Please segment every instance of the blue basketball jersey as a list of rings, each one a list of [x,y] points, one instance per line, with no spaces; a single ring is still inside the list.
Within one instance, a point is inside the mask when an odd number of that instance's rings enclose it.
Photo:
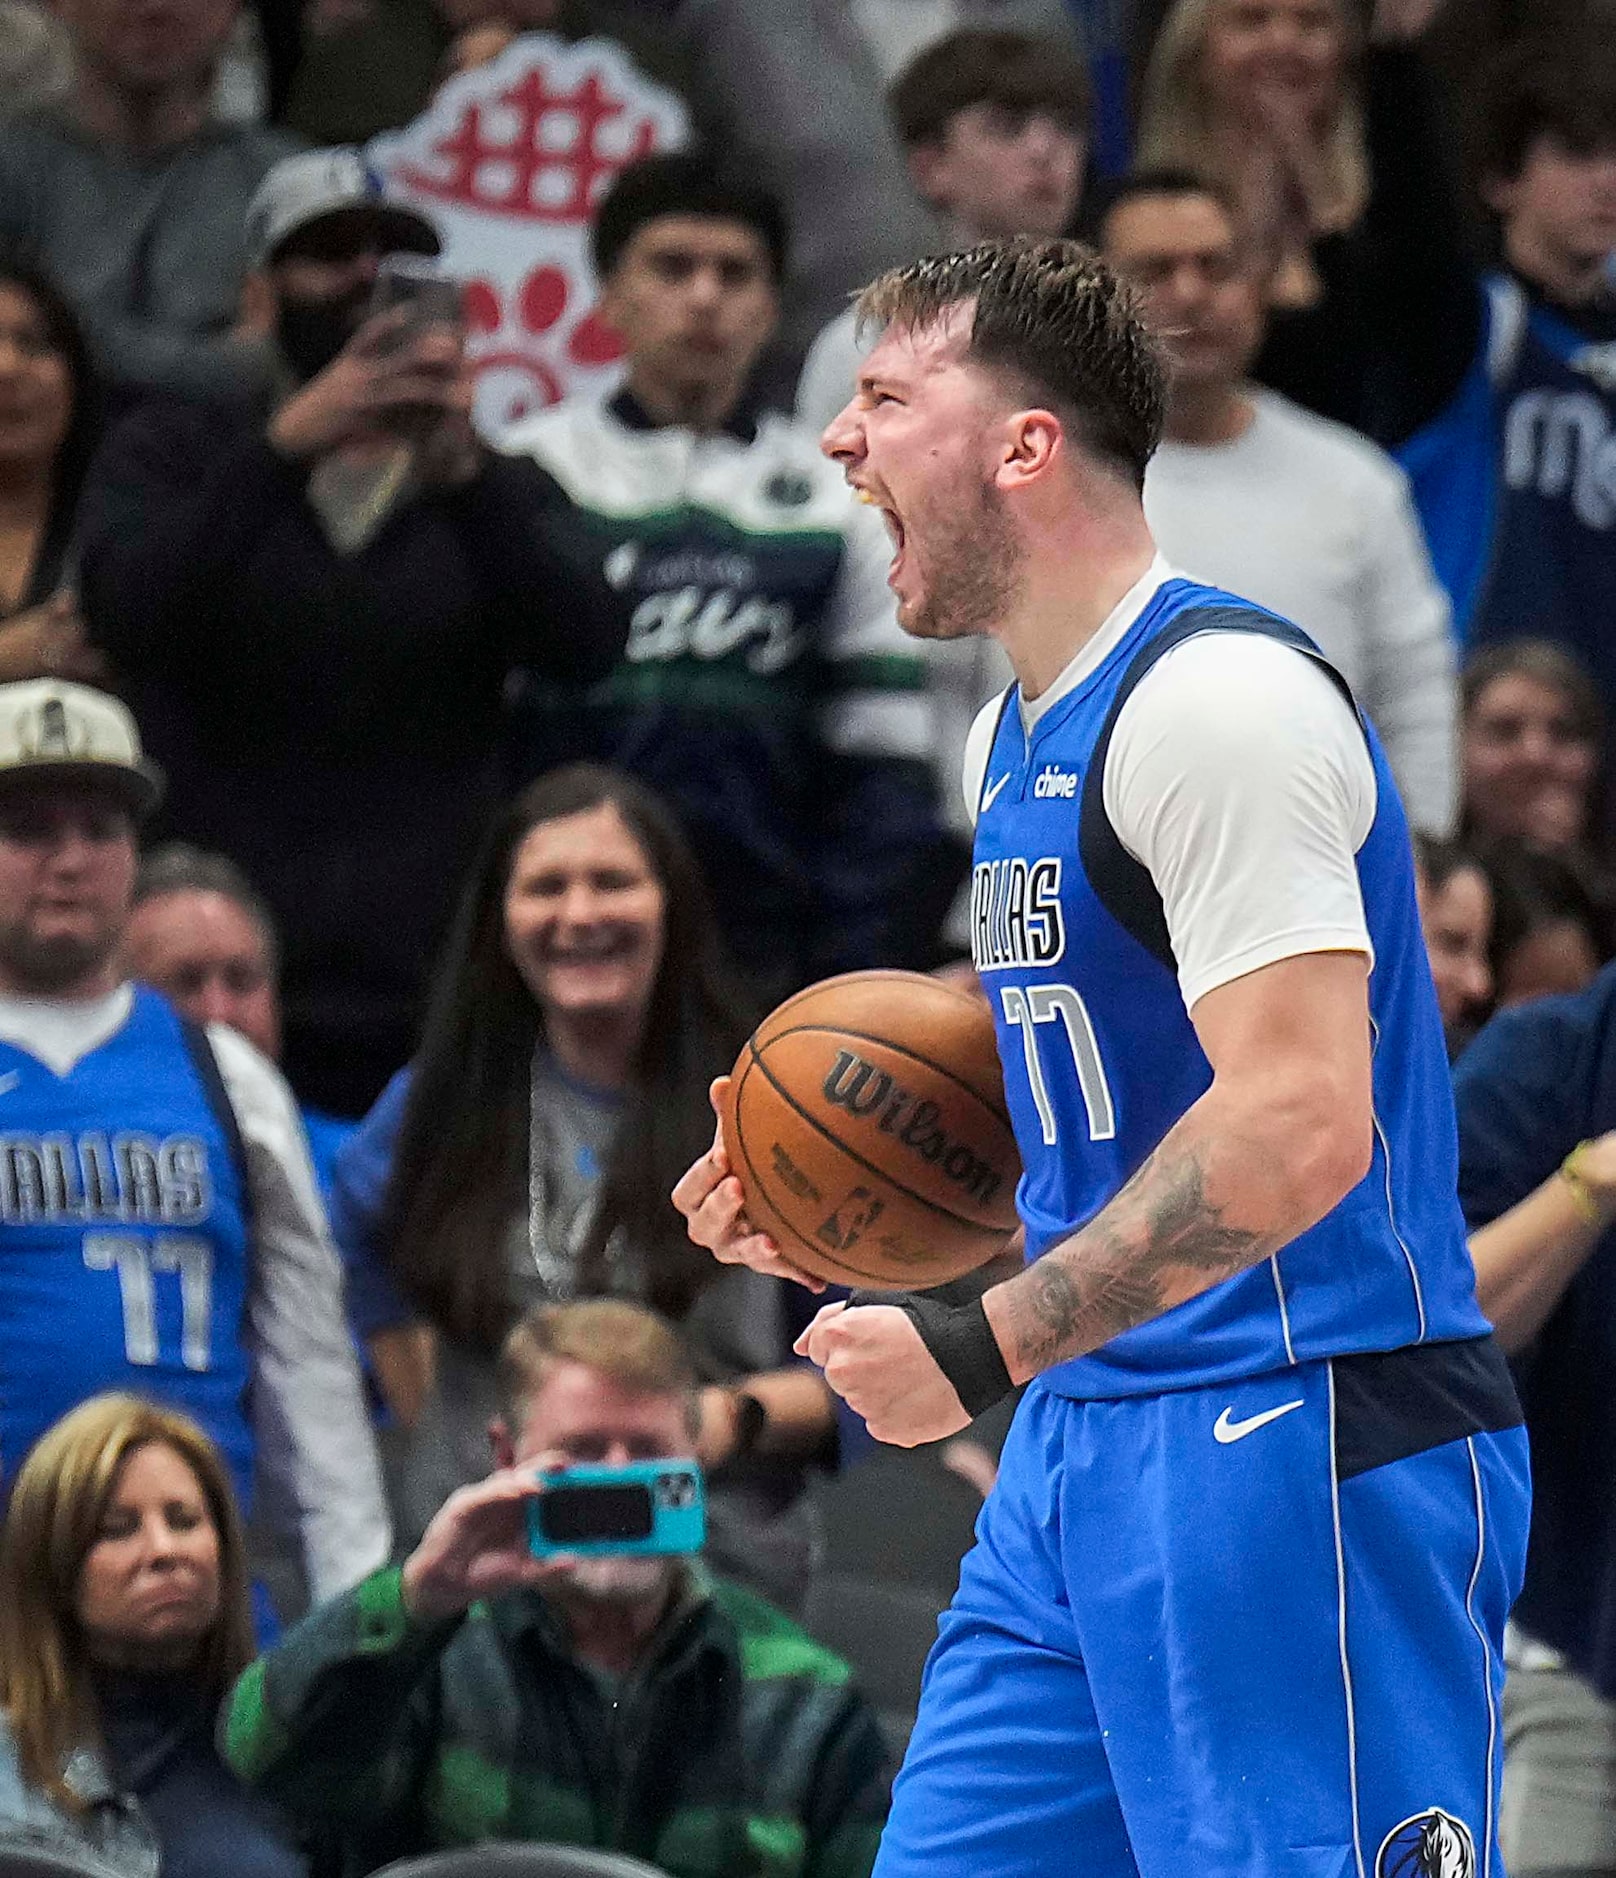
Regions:
[[[1026,729],[1014,687],[1001,709],[978,801],[971,921],[975,962],[995,1013],[1007,1098],[1025,1169],[1017,1194],[1030,1261],[1098,1214],[1211,1082],[1211,1070],[1183,1004],[1161,904],[1145,869],[1124,850],[1103,809],[1102,776],[1112,728],[1122,704],[1160,655],[1203,631],[1256,631],[1320,656],[1301,631],[1224,592],[1174,578],[1163,584],[1100,666]],[[1328,1356],[1485,1335],[1456,1194],[1456,1136],[1445,1047],[1417,914],[1408,830],[1388,765],[1372,728],[1364,726],[1378,787],[1374,824],[1355,858],[1375,961],[1368,985],[1374,1045],[1375,1142],[1371,1170],[1326,1218],[1271,1259],[1046,1375],[1050,1388],[1081,1399],[1148,1393],[1261,1374]]]
[[[14,1044],[0,1041],[0,1468],[10,1481],[31,1444],[64,1412],[100,1390],[123,1389],[150,1396],[193,1416],[225,1454],[244,1508],[251,1497],[252,1445],[247,1413],[248,1201],[218,1099],[211,1099],[175,1011],[157,994],[137,987],[127,1022],[63,1076]]]

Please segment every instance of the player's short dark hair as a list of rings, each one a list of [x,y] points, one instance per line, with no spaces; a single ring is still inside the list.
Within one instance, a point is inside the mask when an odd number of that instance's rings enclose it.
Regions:
[[[142,859],[130,901],[133,907],[170,894],[196,892],[217,894],[237,906],[261,934],[272,967],[278,956],[278,935],[270,907],[240,867],[228,857],[177,840],[160,845]]]
[[[763,187],[734,175],[702,151],[656,154],[627,166],[617,176],[597,207],[591,233],[591,251],[596,274],[608,280],[634,236],[649,222],[665,216],[699,216],[739,223],[754,232],[765,246],[775,284],[785,275],[789,243],[787,218],[778,200]]]
[[[1091,118],[1091,92],[1087,70],[1073,48],[1058,39],[1005,29],[966,28],[950,33],[918,53],[899,74],[888,91],[889,110],[900,140],[908,147],[938,142],[958,112],[984,102],[1023,115],[1045,114],[1060,121],[1079,137],[1087,137]]]
[[[1128,203],[1144,199],[1200,197],[1212,201],[1226,216],[1238,231],[1242,226],[1242,214],[1233,194],[1224,184],[1198,171],[1178,166],[1160,165],[1135,170],[1106,184],[1098,202],[1093,224],[1096,230],[1103,230],[1109,216]]]
[[[1605,46],[1583,39],[1565,43],[1521,42],[1509,47],[1490,64],[1480,90],[1478,153],[1481,176],[1505,181],[1519,176],[1535,143],[1550,136],[1578,157],[1616,149],[1616,56]]]
[[[973,306],[968,356],[979,364],[1004,372],[1066,419],[1080,444],[1091,454],[1126,471],[1137,489],[1160,439],[1166,405],[1166,374],[1160,348],[1142,320],[1138,297],[1091,248],[1069,240],[1017,237],[992,241],[890,271],[865,288],[856,305],[859,322],[924,329],[936,324],[957,304]]]

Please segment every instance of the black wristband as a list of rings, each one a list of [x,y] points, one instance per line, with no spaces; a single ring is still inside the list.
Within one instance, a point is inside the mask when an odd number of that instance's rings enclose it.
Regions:
[[[1014,1386],[980,1298],[959,1306],[951,1306],[922,1294],[856,1289],[848,1299],[849,1307],[879,1304],[892,1305],[904,1311],[914,1323],[927,1350],[959,1397],[962,1408],[973,1420],[1002,1399]]]

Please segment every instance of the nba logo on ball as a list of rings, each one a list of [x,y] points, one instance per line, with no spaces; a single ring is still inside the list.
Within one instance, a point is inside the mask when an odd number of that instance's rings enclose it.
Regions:
[[[1397,1825],[1381,1844],[1375,1868],[1376,1878],[1475,1878],[1476,1860],[1473,1838],[1466,1824],[1438,1808],[1432,1808]]]

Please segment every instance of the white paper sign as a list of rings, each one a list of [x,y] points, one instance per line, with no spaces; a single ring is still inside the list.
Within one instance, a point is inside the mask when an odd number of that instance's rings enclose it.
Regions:
[[[597,285],[588,255],[588,232],[595,207],[617,173],[631,161],[685,143],[689,120],[681,99],[646,76],[614,41],[593,39],[571,44],[546,33],[517,38],[495,62],[451,79],[417,121],[372,143],[367,154],[395,191],[430,216],[443,238],[443,265],[465,284],[470,353],[478,365],[477,420],[486,434],[565,396],[609,392],[620,376],[621,344],[596,311]]]

